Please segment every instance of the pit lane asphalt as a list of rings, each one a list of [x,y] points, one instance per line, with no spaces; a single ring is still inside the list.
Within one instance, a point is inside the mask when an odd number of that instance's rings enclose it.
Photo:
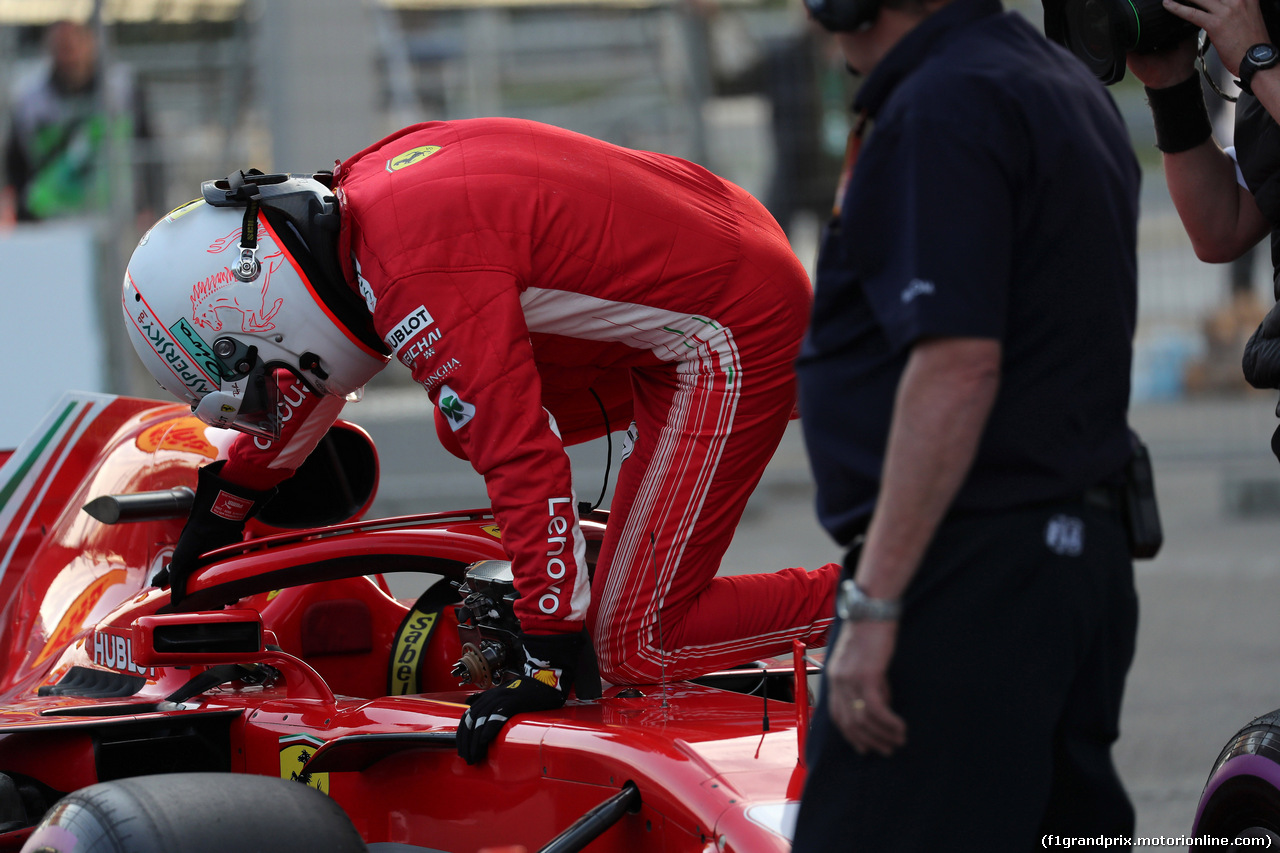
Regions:
[[[1131,420],[1150,445],[1166,539],[1158,558],[1136,564],[1141,608],[1138,650],[1128,683],[1117,762],[1138,812],[1138,836],[1181,835],[1189,832],[1206,775],[1224,742],[1252,718],[1280,707],[1280,465],[1267,449],[1275,422],[1273,396],[1257,394],[1231,398],[1148,404],[1134,408]],[[480,478],[464,463],[446,454],[435,439],[429,402],[419,388],[400,386],[371,389],[364,403],[348,406],[343,415],[368,429],[378,444],[382,469],[381,488],[371,514],[380,516],[484,506],[488,503]],[[725,572],[762,571],[791,566],[814,567],[839,558],[839,552],[813,520],[811,480],[797,423],[792,424],[752,499],[725,560]],[[606,453],[603,440],[571,449],[578,499],[594,501],[600,492]],[[612,476],[616,476],[621,441],[615,435]]]

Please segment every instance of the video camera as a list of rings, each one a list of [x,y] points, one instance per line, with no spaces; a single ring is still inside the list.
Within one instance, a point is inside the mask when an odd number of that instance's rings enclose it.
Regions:
[[[1165,11],[1160,0],[1042,0],[1045,14],[1044,23],[1046,37],[1064,46],[1085,63],[1094,75],[1106,85],[1116,83],[1124,77],[1126,66],[1126,54],[1131,51],[1152,52],[1171,47],[1198,30],[1196,26]]]

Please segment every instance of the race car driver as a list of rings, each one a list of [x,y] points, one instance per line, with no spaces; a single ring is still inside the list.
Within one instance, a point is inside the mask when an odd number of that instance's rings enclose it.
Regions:
[[[133,343],[154,377],[209,423],[243,430],[225,461],[202,470],[196,503],[170,565],[173,598],[179,599],[196,555],[239,538],[246,520],[313,449],[351,394],[392,357],[407,366],[435,404],[437,433],[483,476],[515,578],[527,676],[478,694],[459,729],[459,752],[474,764],[511,714],[559,707],[570,689],[585,625],[590,627],[603,678],[617,685],[683,678],[789,650],[793,639],[821,645],[830,621],[839,566],[716,577],[737,522],[794,409],[794,360],[807,322],[812,288],[779,226],[750,194],[704,169],[674,157],[631,150],[527,120],[478,119],[424,124],[400,131],[339,164],[331,178],[236,173],[156,224],[136,250],[125,278],[124,309]],[[635,438],[618,476],[607,532],[590,581],[565,445],[604,435],[606,422]]]

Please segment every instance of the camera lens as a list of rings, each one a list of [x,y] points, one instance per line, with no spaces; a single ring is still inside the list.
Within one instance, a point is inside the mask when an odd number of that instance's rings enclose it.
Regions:
[[[1105,83],[1116,82],[1124,73],[1124,53],[1133,43],[1132,29],[1135,23],[1132,8],[1128,3],[1114,0],[1067,0],[1064,6],[1065,46],[1086,64],[1092,73]]]
[[[1112,23],[1104,0],[1084,0],[1080,7],[1079,28],[1075,33],[1073,48],[1078,50],[1093,60],[1110,62],[1114,52],[1114,39],[1112,31]]]
[[[1160,0],[1065,0],[1057,14],[1053,37],[1084,62],[1095,76],[1108,86],[1124,77],[1126,53],[1130,51],[1148,52],[1169,47],[1196,30],[1194,26],[1164,10]],[[1050,3],[1046,1],[1046,22],[1049,18]]]

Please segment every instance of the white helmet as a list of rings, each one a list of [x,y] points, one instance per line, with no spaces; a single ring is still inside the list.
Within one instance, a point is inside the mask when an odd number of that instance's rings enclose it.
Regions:
[[[277,370],[289,370],[315,393],[343,397],[353,395],[389,361],[389,353],[375,332],[365,302],[345,283],[337,257],[338,205],[325,180],[331,176],[268,175],[252,170],[202,184],[203,197],[178,207],[145,233],[129,262],[123,284],[123,310],[130,339],[148,371],[165,390],[188,403],[203,422],[272,438],[279,437],[280,418]]]

